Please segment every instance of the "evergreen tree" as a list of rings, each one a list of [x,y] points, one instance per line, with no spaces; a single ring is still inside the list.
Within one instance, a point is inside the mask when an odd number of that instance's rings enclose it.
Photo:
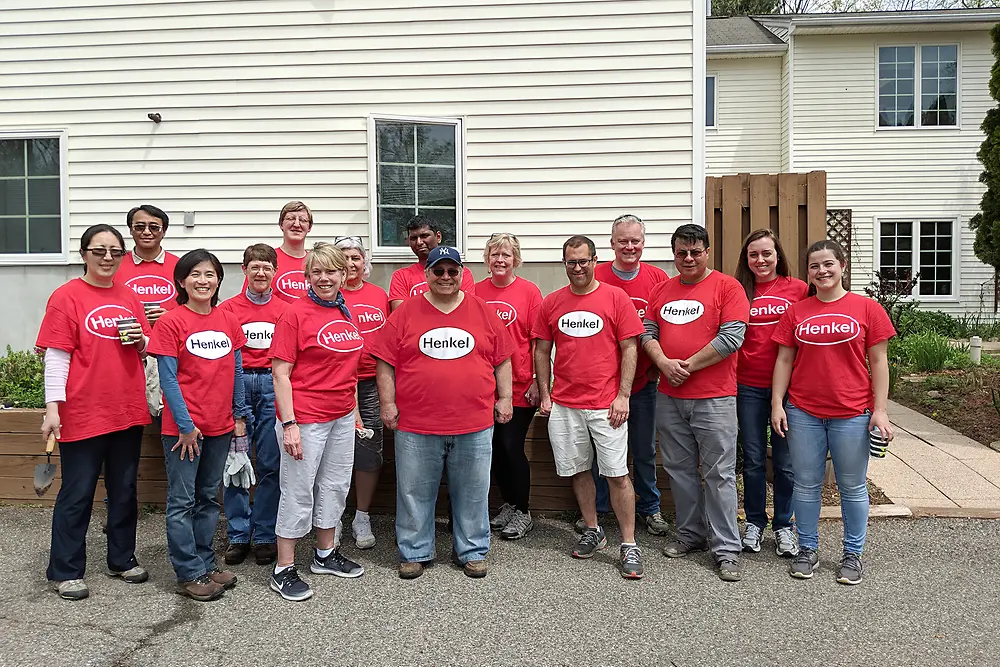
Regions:
[[[982,123],[981,128],[985,136],[977,155],[984,168],[978,180],[987,187],[980,204],[980,212],[970,220],[970,228],[975,231],[974,252],[979,259],[994,268],[994,312],[996,312],[1000,295],[1000,107],[995,107],[988,110]],[[993,44],[992,51],[996,61],[992,64],[989,86],[990,96],[1000,103],[1000,23],[991,28]]]

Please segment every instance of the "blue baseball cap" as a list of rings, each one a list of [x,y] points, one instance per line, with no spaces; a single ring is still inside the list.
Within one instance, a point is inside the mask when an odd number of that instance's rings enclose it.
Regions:
[[[451,260],[460,266],[464,266],[459,252],[455,247],[439,246],[430,251],[425,264],[426,268],[430,268],[440,261],[445,260]]]

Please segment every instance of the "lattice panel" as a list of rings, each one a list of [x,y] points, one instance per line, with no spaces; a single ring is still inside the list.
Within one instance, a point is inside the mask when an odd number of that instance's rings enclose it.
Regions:
[[[844,249],[847,255],[848,264],[845,274],[845,286],[849,290],[851,286],[851,262],[852,240],[852,209],[827,209],[827,237],[839,243]]]

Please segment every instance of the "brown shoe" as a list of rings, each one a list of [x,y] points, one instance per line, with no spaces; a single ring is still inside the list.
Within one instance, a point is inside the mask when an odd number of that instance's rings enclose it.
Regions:
[[[210,579],[208,575],[204,575],[195,580],[178,583],[178,593],[185,595],[197,601],[205,602],[217,599],[224,594],[224,590],[223,586]]]
[[[207,575],[213,582],[221,586],[225,589],[231,589],[236,585],[238,580],[236,575],[232,572],[216,568]]]
[[[238,565],[244,562],[244,561],[250,552],[251,548],[248,543],[230,543],[224,555],[224,560],[227,565]]]
[[[273,564],[277,558],[277,548],[275,543],[266,543],[264,544],[255,544],[253,547],[253,551],[255,559],[257,565],[261,566]]]
[[[424,565],[419,562],[403,562],[399,564],[399,577],[403,579],[414,579],[422,575],[424,570]]]
[[[463,570],[466,576],[473,578],[481,578],[487,576],[487,566],[485,560],[473,560],[463,564]]]

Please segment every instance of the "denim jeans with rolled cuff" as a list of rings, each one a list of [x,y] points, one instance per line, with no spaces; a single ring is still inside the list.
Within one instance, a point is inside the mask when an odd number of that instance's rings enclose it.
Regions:
[[[767,526],[769,520],[766,511],[766,470],[769,426],[771,413],[771,389],[739,384],[737,398],[737,413],[743,450],[744,507],[747,522],[755,525],[762,530]],[[792,496],[794,476],[786,438],[782,437],[772,430],[770,434],[770,446],[772,451],[774,515],[771,521],[773,531],[792,526]]]

